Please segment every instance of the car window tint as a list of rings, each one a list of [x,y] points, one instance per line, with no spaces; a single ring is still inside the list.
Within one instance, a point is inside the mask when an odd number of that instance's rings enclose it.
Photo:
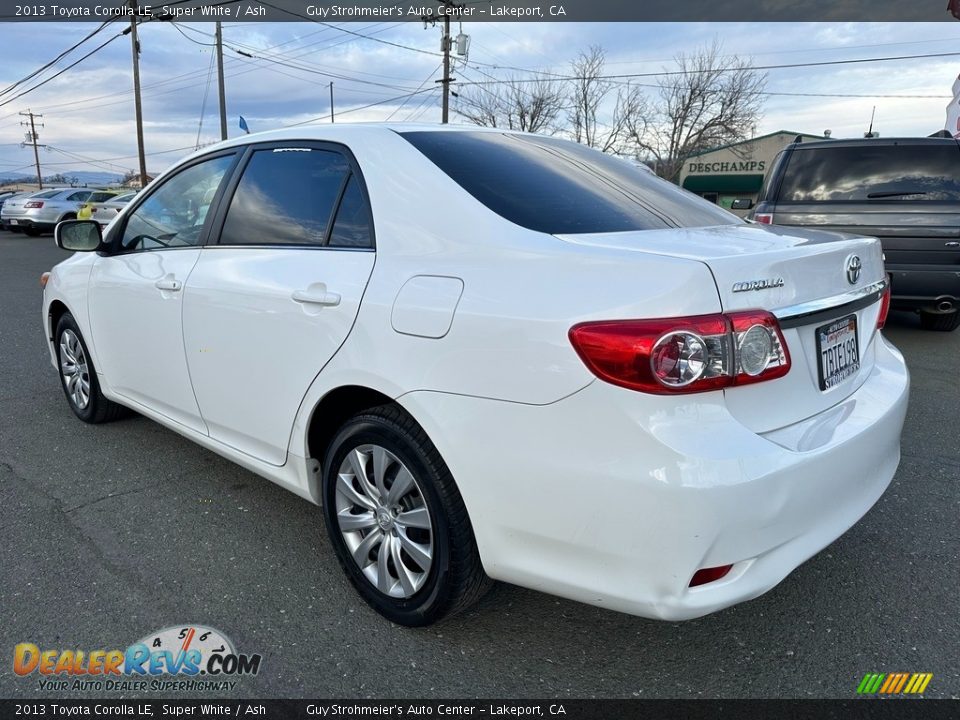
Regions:
[[[310,148],[276,148],[254,151],[245,169],[231,202],[223,227],[220,244],[231,245],[262,245],[267,244],[320,245],[324,243],[331,214],[349,170],[349,165],[343,156],[335,152]]]
[[[105,192],[94,192],[89,196],[88,201],[93,202],[102,202],[113,199],[115,197],[113,193]]]
[[[51,190],[35,193],[28,197],[39,198],[51,198],[61,193],[61,190]]]
[[[215,158],[193,165],[171,177],[155,190],[129,217],[121,241],[122,248],[129,250],[156,249],[197,245],[201,240],[201,231],[212,201],[225,174],[233,160],[233,156],[229,155]]]
[[[845,147],[795,148],[784,171],[779,197],[781,202],[894,201],[960,201],[960,150],[955,143],[931,145],[886,145]]]
[[[351,247],[368,248],[373,246],[371,234],[369,209],[365,200],[358,181],[355,175],[351,175],[344,192],[331,233],[329,245],[336,247]]]
[[[736,216],[630,163],[573,142],[550,138],[509,133],[424,131],[400,133],[464,189],[487,207],[513,223],[537,231],[554,234],[597,233],[680,227],[710,226],[741,223]]]
[[[80,202],[88,199],[91,193],[87,191],[82,191],[80,192],[74,193],[68,196],[65,200],[72,202]]]

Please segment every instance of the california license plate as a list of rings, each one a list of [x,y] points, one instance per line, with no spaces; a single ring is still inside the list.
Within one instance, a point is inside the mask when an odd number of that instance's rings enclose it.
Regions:
[[[820,389],[824,391],[837,386],[857,373],[860,368],[860,362],[856,315],[849,315],[816,329],[816,346],[818,358],[818,372]]]

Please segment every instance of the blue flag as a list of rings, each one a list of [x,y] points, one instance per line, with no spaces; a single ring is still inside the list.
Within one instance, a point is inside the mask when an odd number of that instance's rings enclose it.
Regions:
[[[247,133],[249,134],[249,129],[246,121],[243,116],[239,116],[239,127]]]

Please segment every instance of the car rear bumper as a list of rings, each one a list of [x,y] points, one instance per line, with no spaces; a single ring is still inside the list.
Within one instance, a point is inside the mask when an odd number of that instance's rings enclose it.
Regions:
[[[891,303],[893,307],[904,309],[949,312],[960,306],[960,267],[946,265],[940,266],[887,264],[886,268],[891,277]],[[953,307],[945,309],[939,306],[944,302],[950,302]]]
[[[778,584],[796,567],[840,536],[868,511],[889,484],[899,463],[899,438],[906,410],[909,379],[902,357],[877,334],[876,366],[861,387],[841,403],[800,423],[761,435],[751,432],[728,413],[721,393],[676,397],[643,395],[598,381],[570,397],[543,407],[425,392],[411,393],[399,399],[422,423],[449,465],[467,505],[485,568],[491,577],[607,608],[648,617],[677,620],[697,617],[758,596]],[[723,579],[692,589],[688,584],[697,569],[733,564],[734,568]]]

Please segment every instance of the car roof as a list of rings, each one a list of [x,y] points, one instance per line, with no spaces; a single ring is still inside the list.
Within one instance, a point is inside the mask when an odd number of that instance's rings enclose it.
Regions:
[[[917,146],[948,146],[956,148],[960,143],[954,138],[904,137],[892,137],[890,138],[859,138],[827,140],[794,143],[790,146],[796,150],[805,150],[831,148],[866,147]]]

